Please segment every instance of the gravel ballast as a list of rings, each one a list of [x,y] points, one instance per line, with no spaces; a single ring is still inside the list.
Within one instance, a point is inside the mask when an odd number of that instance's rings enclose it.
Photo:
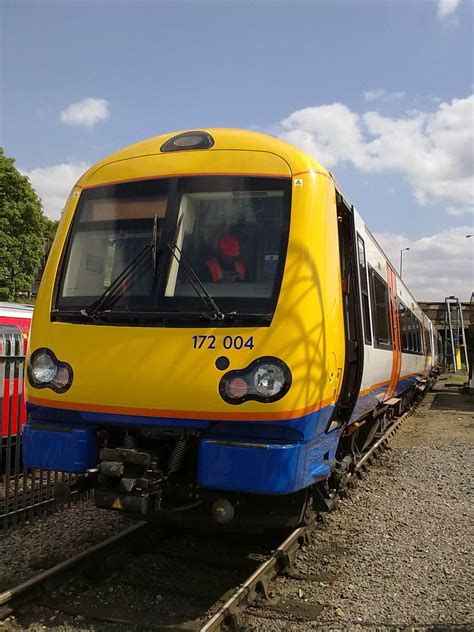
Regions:
[[[245,616],[246,626],[251,630],[299,632],[309,630],[474,630],[472,589],[474,577],[472,552],[473,532],[472,511],[469,496],[472,489],[473,399],[460,396],[452,405],[460,405],[461,411],[447,410],[437,404],[440,390],[428,394],[415,414],[407,420],[391,442],[391,449],[380,458],[348,500],[342,501],[338,511],[328,516],[327,525],[315,531],[312,544],[298,554],[297,568],[302,573],[321,574],[321,582],[278,578],[274,592],[286,599],[321,605],[322,609],[317,621],[294,621],[294,616],[283,619],[277,613],[264,617]]]
[[[347,500],[341,501],[338,510],[328,516],[326,525],[315,526],[311,543],[298,552],[295,567],[301,579],[280,577],[270,586],[273,592],[291,605],[289,615],[262,609],[251,609],[244,614],[244,629],[268,632],[338,631],[351,630],[449,631],[474,630],[472,599],[473,570],[472,553],[472,515],[468,495],[472,487],[472,445],[474,414],[474,399],[444,387],[443,381],[435,393],[429,393],[414,415],[407,419],[391,442],[391,449],[380,457]],[[7,578],[24,579],[128,526],[130,521],[117,514],[97,510],[89,505],[79,505],[10,534],[2,542],[1,577],[7,570]],[[0,629],[16,631],[27,629],[31,632],[47,628],[60,632],[86,630],[124,630],[123,625],[95,623],[63,616],[30,604],[23,613],[0,624]],[[158,572],[171,578],[175,568],[163,562],[157,553]],[[177,614],[183,619],[192,614],[191,608],[177,599]],[[177,566],[176,573],[193,576],[193,565]],[[132,607],[141,609],[138,598]]]
[[[59,512],[37,520],[26,526],[10,532],[0,539],[1,554],[0,561],[0,592],[20,583],[61,562],[135,523],[131,519],[116,513],[95,508],[92,500],[83,500]]]

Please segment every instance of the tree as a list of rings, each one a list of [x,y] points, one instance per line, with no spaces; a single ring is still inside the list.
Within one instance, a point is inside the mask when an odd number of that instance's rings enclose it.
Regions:
[[[14,165],[14,159],[5,156],[4,150],[0,147],[0,300],[14,301],[21,295],[29,295],[34,280],[43,264],[56,230],[57,223],[50,220],[44,215],[41,203],[28,178],[20,173]]]

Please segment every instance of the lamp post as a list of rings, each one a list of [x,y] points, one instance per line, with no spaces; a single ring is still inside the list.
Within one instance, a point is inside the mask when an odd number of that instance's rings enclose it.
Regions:
[[[402,266],[403,256],[403,252],[406,251],[410,250],[410,248],[408,246],[407,248],[401,249],[400,252],[400,278],[402,278]]]

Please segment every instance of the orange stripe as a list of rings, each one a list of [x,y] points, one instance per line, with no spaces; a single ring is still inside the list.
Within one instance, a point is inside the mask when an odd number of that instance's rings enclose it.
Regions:
[[[396,286],[396,278],[393,269],[387,264],[387,275],[389,299],[389,308],[391,331],[393,355],[391,376],[387,392],[385,393],[386,398],[390,398],[394,392],[399,379],[401,367],[400,332],[398,312],[396,297],[397,297]]]
[[[283,174],[270,174],[254,173],[232,172],[213,172],[199,173],[190,172],[186,173],[169,173],[162,175],[156,174],[158,175],[146,176],[142,177],[102,182],[96,184],[82,185],[83,189],[90,189],[120,183],[159,179],[169,178],[184,177],[218,176],[236,176],[251,177],[274,178],[290,179],[290,176]]]
[[[193,411],[182,411],[162,409],[138,408],[133,408],[101,405],[97,404],[89,405],[71,402],[61,402],[28,396],[28,402],[47,407],[88,412],[120,414],[125,415],[133,415],[149,417],[162,417],[192,419],[213,420],[234,420],[239,421],[270,420],[278,420],[293,419],[301,417],[321,409],[331,404],[332,398],[302,409],[291,411],[283,411],[263,413],[228,413]]]
[[[379,388],[383,386],[384,386],[388,385],[389,381],[385,381],[371,385],[372,386],[367,389],[363,390],[365,391],[360,391],[359,396],[360,397],[362,397]]]
[[[369,388],[359,392],[359,397],[362,397],[379,388],[383,386],[389,385],[390,381],[387,380],[382,382],[371,385]],[[418,375],[423,376],[423,374],[418,372],[413,372],[415,373],[411,373],[399,376],[398,381],[409,378],[409,377],[418,376]]]

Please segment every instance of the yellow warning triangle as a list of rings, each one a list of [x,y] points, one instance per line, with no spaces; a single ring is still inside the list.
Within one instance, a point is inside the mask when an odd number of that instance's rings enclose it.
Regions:
[[[115,509],[123,509],[123,506],[121,501],[119,497],[117,497],[114,502],[113,502],[111,507]]]

